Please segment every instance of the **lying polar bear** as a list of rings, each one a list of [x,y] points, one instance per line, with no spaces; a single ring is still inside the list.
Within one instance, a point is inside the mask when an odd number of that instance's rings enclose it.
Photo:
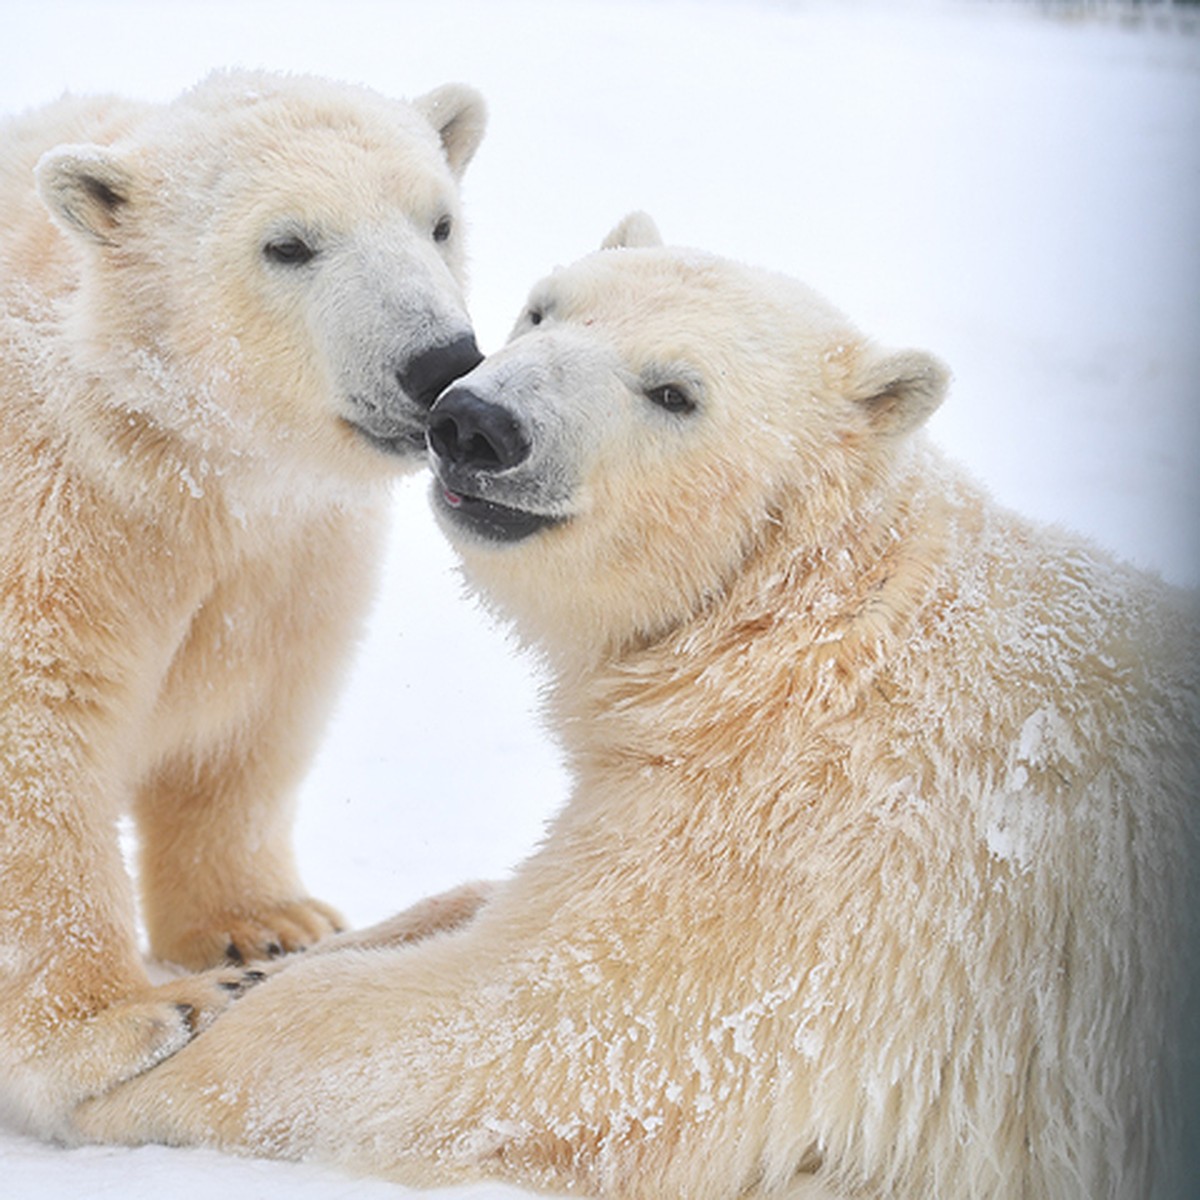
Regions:
[[[924,441],[918,429],[945,393],[946,371],[923,352],[886,353],[801,285],[696,252],[662,248],[646,218],[622,224],[602,250],[537,285],[511,343],[442,395],[431,417],[435,507],[474,587],[549,659],[558,679],[550,707],[576,782],[543,847],[469,922],[409,947],[318,955],[265,982],[175,1058],[80,1112],[89,1136],[206,1144],[283,1157],[317,1156],[420,1185],[493,1177],[532,1187],[602,1196],[729,1198],[744,1196],[1128,1200],[1187,1186],[1176,1165],[1186,972],[1194,965],[1198,635],[1193,602],[1077,540],[1000,510]],[[467,892],[444,919],[449,926],[473,907]]]

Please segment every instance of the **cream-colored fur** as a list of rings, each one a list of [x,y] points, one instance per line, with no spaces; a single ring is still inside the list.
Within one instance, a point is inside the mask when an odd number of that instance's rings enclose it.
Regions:
[[[1090,544],[999,509],[916,431],[946,388],[945,371],[924,353],[884,353],[800,285],[691,251],[661,249],[644,218],[618,229],[606,248],[538,285],[509,345],[443,395],[431,418],[436,507],[472,583],[547,658],[557,677],[550,708],[574,775],[574,792],[539,850],[464,926],[411,946],[302,959],[251,993],[176,1057],[79,1113],[87,1136],[218,1145],[260,1155],[318,1156],[421,1185],[482,1177],[592,1195],[695,1200],[756,1196],[932,1200],[1132,1200],[1187,1193],[1179,1161],[1180,1075],[1195,1074],[1195,1029],[1185,1024],[1185,990],[1196,952],[1197,627],[1194,600],[1115,562]]]
[[[471,90],[451,85],[409,104],[313,79],[235,73],[215,76],[167,107],[71,98],[0,125],[0,873],[0,1113],[38,1131],[58,1131],[74,1104],[177,1050],[246,982],[229,970],[152,989],[137,952],[133,903],[116,836],[117,815],[131,807],[138,821],[145,918],[155,955],[194,968],[305,947],[338,926],[336,912],[303,892],[289,844],[291,792],[308,759],[369,595],[391,477],[421,461],[429,397],[405,392],[415,372],[431,387],[446,344],[472,345],[463,300],[457,181],[482,132],[482,104]]]

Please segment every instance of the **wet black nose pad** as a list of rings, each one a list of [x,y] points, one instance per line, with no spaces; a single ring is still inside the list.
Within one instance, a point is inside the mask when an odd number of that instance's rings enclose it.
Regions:
[[[518,419],[507,409],[484,399],[466,387],[454,387],[441,396],[432,412],[428,433],[428,442],[434,453],[447,462],[478,471],[497,472],[516,466],[529,455],[531,444]]]
[[[446,387],[479,364],[483,360],[472,334],[468,333],[446,343],[423,351],[407,362],[397,374],[398,383],[410,398],[423,407],[429,408]]]

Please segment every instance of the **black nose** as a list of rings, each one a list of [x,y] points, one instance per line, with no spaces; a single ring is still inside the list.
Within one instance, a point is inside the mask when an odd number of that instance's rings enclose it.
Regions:
[[[438,396],[448,385],[477,366],[483,360],[473,336],[469,332],[449,342],[423,351],[407,362],[397,375],[399,384],[410,398],[423,407],[430,408]]]
[[[447,462],[479,471],[500,471],[518,465],[530,453],[530,443],[519,421],[509,410],[485,400],[467,387],[454,387],[441,396],[432,413],[427,437],[433,452]]]

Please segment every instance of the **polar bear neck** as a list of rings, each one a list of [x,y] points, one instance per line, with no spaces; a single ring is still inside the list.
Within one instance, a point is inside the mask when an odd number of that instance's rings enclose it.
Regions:
[[[891,483],[887,501],[865,505],[815,546],[797,535],[802,516],[785,508],[768,522],[727,587],[695,613],[655,640],[623,649],[594,665],[560,672],[553,707],[563,719],[569,743],[571,729],[609,730],[618,739],[649,714],[652,724],[663,729],[741,720],[754,727],[784,703],[806,713],[809,721],[845,716],[869,688],[882,686],[881,675],[934,604],[950,542],[955,536],[955,494],[966,485],[933,448],[920,446]],[[945,481],[945,488],[930,485],[931,477]]]
[[[276,435],[247,427],[248,418],[235,416],[219,394],[220,379],[198,388],[175,376],[168,363],[145,351],[131,355],[122,375],[91,376],[67,394],[52,388],[46,415],[63,442],[69,461],[95,488],[119,498],[126,511],[181,536],[202,527],[210,538],[225,529],[229,538],[240,540],[249,523],[267,520],[274,524],[306,521],[319,511],[367,504],[385,494],[386,482],[375,488],[316,473]]]

